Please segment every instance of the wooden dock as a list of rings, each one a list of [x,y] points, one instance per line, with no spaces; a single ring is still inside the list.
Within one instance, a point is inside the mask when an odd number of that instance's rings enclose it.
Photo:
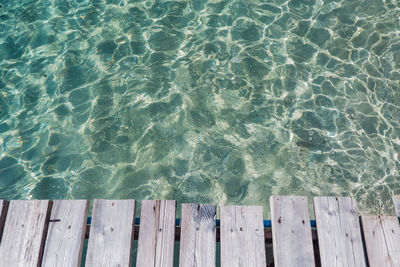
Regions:
[[[286,267],[291,266],[305,267],[310,266],[344,267],[357,266],[400,267],[400,227],[398,217],[400,213],[400,196],[392,197],[398,216],[379,216],[375,215],[359,216],[355,201],[349,197],[314,197],[314,207],[316,219],[316,230],[310,224],[308,198],[299,196],[271,196],[270,203],[272,228],[265,228],[263,221],[263,208],[259,206],[219,206],[220,220],[216,220],[217,206],[209,204],[183,204],[180,225],[176,225],[176,203],[172,200],[145,200],[141,202],[140,225],[135,224],[136,200],[94,200],[90,226],[87,222],[89,202],[85,200],[22,200],[0,201],[0,267],[28,267],[32,266],[73,267],[81,266],[82,261],[87,266],[99,267],[104,266],[171,267],[178,261],[180,267],[216,267],[216,253],[220,253],[221,267],[247,266],[252,267],[264,267],[273,259],[266,259],[265,243],[272,243],[274,266]],[[133,239],[138,239],[136,263],[132,263]],[[174,259],[174,243],[176,239],[180,241],[179,259]],[[82,257],[85,238],[88,238],[86,257]],[[216,243],[220,241],[220,251],[217,251]]]

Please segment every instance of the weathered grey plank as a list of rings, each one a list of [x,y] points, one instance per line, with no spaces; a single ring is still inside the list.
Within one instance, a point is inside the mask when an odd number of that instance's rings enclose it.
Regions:
[[[89,204],[88,200],[56,200],[54,202],[51,214],[42,263],[42,267],[62,266],[67,267],[80,266],[83,246],[85,236],[86,224],[88,214]]]
[[[179,267],[186,267],[201,266],[208,267],[215,267],[216,263],[216,205],[204,204],[182,204],[181,232],[180,241],[180,258]]]
[[[131,253],[133,244],[133,240],[135,216],[135,200],[101,200],[95,199],[93,206],[92,219],[89,237],[87,254],[86,259],[86,267],[95,267],[118,266],[122,267],[131,266]]]
[[[0,246],[0,266],[27,267],[40,266],[42,253],[47,230],[47,222],[49,218],[51,207],[51,202],[47,200],[12,200],[10,203],[3,234],[2,240]]]
[[[172,267],[173,265],[174,244],[175,230],[175,222],[176,202],[173,200],[142,200],[141,216],[138,245],[137,267]]]
[[[396,267],[400,266],[400,226],[397,217],[393,216],[362,216],[362,224],[369,265],[371,267]]]
[[[395,208],[396,216],[399,217],[400,217],[400,195],[396,195],[392,197]]]
[[[220,210],[221,226],[220,230],[221,238],[221,267],[237,267],[241,266],[264,267],[266,266],[265,244],[263,224],[263,210],[261,206],[221,206]]]
[[[0,200],[0,240],[1,242],[3,231],[4,225],[6,217],[6,216],[8,209],[8,202],[4,200]]]
[[[304,267],[311,266],[315,266],[314,256],[311,227],[309,221],[309,214],[307,197],[299,196],[271,196],[270,201],[273,245],[274,261],[275,266],[279,267],[294,266]]]
[[[315,197],[314,202],[319,245],[321,260],[321,265],[330,267],[341,266],[366,266],[359,221],[356,204],[353,198],[349,197]]]

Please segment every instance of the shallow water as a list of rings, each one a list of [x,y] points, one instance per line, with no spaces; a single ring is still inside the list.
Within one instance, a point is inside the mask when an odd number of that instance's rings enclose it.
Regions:
[[[356,198],[362,212],[391,212],[391,194],[400,194],[400,21],[400,3],[396,1],[298,1],[215,1],[211,0],[181,1],[84,1],[47,0],[31,1],[6,0],[0,3],[0,198],[87,198],[175,199],[179,202],[266,204],[271,194],[325,195],[350,195]]]

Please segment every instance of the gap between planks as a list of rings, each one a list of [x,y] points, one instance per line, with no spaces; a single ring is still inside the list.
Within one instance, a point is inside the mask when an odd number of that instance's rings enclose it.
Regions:
[[[0,240],[1,242],[4,226],[5,222],[9,204],[8,201],[2,200],[0,200]]]

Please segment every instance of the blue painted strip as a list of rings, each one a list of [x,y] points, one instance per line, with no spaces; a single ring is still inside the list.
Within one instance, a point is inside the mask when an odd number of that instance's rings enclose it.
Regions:
[[[264,228],[270,228],[272,227],[271,220],[263,220]],[[316,222],[315,220],[312,220],[310,221],[311,227],[316,227]],[[136,225],[140,225],[140,218],[138,217],[139,218],[135,218],[135,223]],[[182,219],[178,218],[176,220],[176,226],[179,226],[181,222],[181,220]],[[87,224],[91,225],[91,217],[88,217],[87,222]],[[220,226],[220,221],[218,218],[216,221],[216,226]]]

